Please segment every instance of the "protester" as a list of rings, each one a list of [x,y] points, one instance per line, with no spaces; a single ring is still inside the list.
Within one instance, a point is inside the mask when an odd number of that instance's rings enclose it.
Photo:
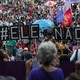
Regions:
[[[6,43],[6,50],[10,50],[13,51],[13,56],[16,56],[16,51],[17,49],[15,45],[16,45],[16,40],[7,40]]]
[[[63,52],[65,49],[69,52],[72,52],[69,48],[67,44],[67,41],[65,40],[63,40],[60,45],[59,48],[61,52],[61,54],[66,54]],[[67,54],[68,54],[68,53],[67,52]]]
[[[57,50],[55,44],[54,44],[50,41],[44,41],[46,42],[42,42],[39,47],[38,50],[37,54],[38,53],[37,57],[38,55],[38,59],[41,64],[41,67],[37,68],[33,68],[30,72],[29,75],[28,80],[48,80],[46,79],[51,80],[64,80],[64,78],[63,73],[61,69],[56,67],[57,54]]]
[[[4,50],[1,40],[0,43],[0,61],[8,61],[8,58],[4,51]]]
[[[25,47],[25,45],[22,40],[19,40],[16,44],[17,49],[18,48],[20,48],[24,49]]]
[[[23,54],[21,55],[21,59],[25,61],[30,60],[28,59],[32,59],[32,56],[27,47],[26,46],[23,50]]]
[[[8,61],[8,57],[1,51],[0,52],[0,61]]]
[[[11,50],[7,50],[8,61],[15,61],[16,59],[17,58],[13,55],[13,51]]]
[[[54,44],[56,44],[56,48],[58,49],[58,53],[60,57],[60,61],[72,61],[73,59],[73,55],[75,56],[77,50],[78,48],[78,53],[80,52],[79,47],[80,49],[80,45],[76,43],[74,47],[74,45],[72,44],[70,43],[74,42],[74,41],[70,42],[69,45],[63,40],[55,40],[55,36],[53,36],[54,32],[53,33],[53,28],[62,27],[62,23],[60,22],[59,24],[56,20],[56,16],[57,12],[59,6],[58,6],[59,4],[54,5],[56,6],[49,7],[44,5],[44,4],[47,0],[13,0],[0,0],[0,27],[7,26],[8,28],[8,29],[12,26],[18,25],[19,22],[23,23],[25,27],[31,27],[28,25],[30,25],[37,20],[42,19],[50,19],[53,23],[54,21],[54,27],[50,29],[42,31],[40,32],[43,32],[44,37],[40,38],[40,35],[39,37],[43,42],[44,43],[39,42],[34,41],[32,43],[30,42],[34,39],[27,39],[30,41],[25,40],[25,45],[21,37],[19,41],[15,40],[8,40],[4,41],[8,44],[5,44],[5,46],[2,45],[4,45],[3,42],[2,41],[0,45],[3,46],[3,47],[0,47],[0,61],[27,61],[26,68],[26,74],[28,79],[31,80],[48,80],[45,78],[47,78],[44,72],[43,73],[43,69],[48,73],[51,78],[55,80],[64,80],[63,74],[61,69],[56,67],[60,64],[59,63],[58,57]],[[71,7],[72,7],[72,13],[73,17],[72,24],[69,26],[73,28],[78,27],[80,26],[80,4],[77,3],[77,6],[74,2]],[[41,68],[35,68],[34,70],[33,66],[35,65],[34,62],[35,60],[33,59],[36,59],[36,63],[40,63],[36,66],[39,67]],[[76,74],[73,73],[69,76],[77,77]],[[80,55],[78,55],[77,60],[80,60]],[[64,4],[61,0],[61,2],[62,8]],[[68,55],[69,53],[73,53],[72,55]],[[36,2],[34,3],[30,2],[32,1]],[[29,45],[26,43],[29,42]],[[38,55],[38,57],[37,57],[37,53]],[[74,79],[77,80],[77,79],[78,78]],[[71,79],[70,77],[69,80]],[[39,44],[41,43],[41,45]],[[57,58],[56,56],[57,54]],[[71,56],[71,58],[69,57]],[[29,78],[28,76],[29,74]],[[23,2],[24,1],[26,2]],[[53,42],[50,42],[51,41]],[[38,53],[37,52],[38,50]]]

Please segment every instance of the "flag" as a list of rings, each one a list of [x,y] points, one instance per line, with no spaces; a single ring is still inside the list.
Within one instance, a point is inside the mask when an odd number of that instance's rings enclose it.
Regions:
[[[62,8],[60,8],[57,13],[56,18],[57,22],[63,22],[64,18],[63,16],[63,12]]]
[[[54,15],[52,11],[51,11],[50,15],[49,20],[53,22],[53,15]]]
[[[64,7],[64,21],[62,23],[63,27],[70,27],[70,26],[72,22],[72,15],[71,6],[71,2],[70,1],[66,1]]]

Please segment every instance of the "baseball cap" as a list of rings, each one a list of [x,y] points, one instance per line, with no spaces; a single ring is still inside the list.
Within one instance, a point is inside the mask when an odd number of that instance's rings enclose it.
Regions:
[[[23,50],[23,51],[27,51],[28,49],[26,46]]]

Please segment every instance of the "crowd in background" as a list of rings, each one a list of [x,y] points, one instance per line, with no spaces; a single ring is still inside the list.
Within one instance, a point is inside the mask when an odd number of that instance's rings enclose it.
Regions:
[[[22,22],[27,28],[27,25],[29,25],[33,23],[35,21],[39,19],[50,19],[51,21],[50,17],[53,12],[53,17],[52,22],[54,22],[54,26],[56,27],[60,27],[62,26],[60,22],[59,24],[56,20],[56,16],[58,8],[58,2],[56,2],[56,4],[52,7],[48,7],[44,5],[45,1],[39,1],[39,0],[34,3],[36,4],[31,3],[30,1],[28,2],[24,2],[21,0],[17,1],[11,1],[5,4],[3,4],[0,0],[0,26],[7,26],[9,27],[15,25],[16,22]],[[42,42],[41,40],[36,40],[36,43],[35,40],[28,40],[24,41],[20,40],[16,41],[17,40],[8,40],[6,41],[1,41],[1,47],[2,49],[2,45],[5,50],[2,51],[5,53],[9,53],[8,56],[12,56],[13,55],[12,59],[14,60],[15,57],[14,56],[18,54],[16,53],[19,53],[21,54],[17,56],[20,57],[18,56],[24,56],[21,53],[23,53],[23,50],[24,52],[26,47],[26,50],[29,50],[29,53],[35,55],[38,47],[41,41]],[[71,25],[71,27],[79,27],[80,25],[80,4],[76,3],[72,4],[72,9],[73,21]],[[63,48],[65,48],[66,47],[70,53],[73,51],[72,48],[72,46],[76,45],[75,41],[69,40],[71,41],[58,41],[54,40],[54,41],[57,45],[58,50],[59,48],[59,53],[62,54],[63,54]],[[65,3],[61,1],[60,3],[63,7],[64,4]],[[43,40],[47,38],[46,37],[44,34]],[[64,53],[66,54],[69,52]]]
[[[52,7],[48,7],[44,5],[45,1],[39,1],[39,0],[34,3],[36,4],[31,3],[30,1],[28,2],[24,2],[21,0],[17,1],[11,1],[5,4],[3,4],[0,0],[0,26],[6,26],[11,27],[9,26],[15,25],[16,22],[22,22],[27,28],[27,25],[29,25],[33,23],[35,21],[39,19],[50,19],[51,14],[53,13],[53,17],[52,21],[54,22],[55,27],[60,27],[62,26],[61,23],[57,22],[56,20],[56,16],[58,8],[58,2],[56,2],[56,4]],[[10,53],[8,55],[12,56],[12,55],[14,56],[18,54],[16,53],[24,53],[22,52],[26,49],[25,48],[30,51],[29,52],[29,53],[35,55],[38,47],[41,41],[42,40],[36,40],[36,43],[35,40],[29,40],[25,41],[19,40],[18,41],[14,40],[8,40],[6,41],[1,41],[1,49],[3,45],[3,48],[7,51],[3,51],[4,53],[8,53],[6,52]],[[75,3],[73,4],[72,5],[72,11],[73,17],[73,21],[71,25],[73,27],[79,27],[80,25],[80,4],[76,3]],[[54,40],[54,41],[57,45],[57,48],[59,48],[59,53],[62,54],[63,54],[63,49],[61,48],[65,48],[66,47],[70,53],[73,51],[72,48],[72,46],[74,46],[75,41],[69,40],[71,41],[58,41]],[[64,4],[65,3],[61,1],[60,3],[63,7]],[[47,38],[46,37],[44,34],[43,40]],[[20,55],[22,54],[18,55],[18,56],[22,56]],[[64,47],[63,46],[64,44]],[[67,52],[66,53],[67,55]],[[14,61],[14,58],[13,59]]]
[[[41,42],[49,41],[49,40],[53,42],[55,44],[58,51],[58,53],[60,61],[70,61],[70,57],[73,52],[78,49],[80,49],[80,41],[72,40],[55,40],[53,37],[52,33],[53,33],[51,29],[47,29],[49,30],[46,30],[46,35],[45,35],[43,30],[43,39],[39,40],[41,39],[21,40],[12,40],[0,41],[0,61],[26,61],[32,59],[38,60],[37,59],[36,54],[37,56],[37,50]],[[56,16],[58,8],[58,3],[57,3],[52,7],[48,7],[44,5],[45,1],[43,0],[37,0],[34,4],[30,2],[24,2],[21,0],[17,0],[14,2],[15,1],[10,1],[10,2],[6,4],[2,4],[1,0],[0,3],[0,26],[7,26],[9,27],[15,25],[16,22],[22,22],[26,27],[31,24],[35,21],[39,19],[49,19],[53,22],[54,22],[54,26],[57,27],[62,27],[61,23],[57,22],[56,20]],[[73,21],[71,25],[71,27],[80,27],[80,3],[76,3],[72,4],[72,11],[73,19],[72,19]],[[60,2],[63,7],[64,3],[64,2],[60,1],[62,2]],[[53,12],[53,18],[52,20],[50,19]],[[78,60],[80,60],[80,57],[78,57]],[[66,79],[69,80],[69,79],[70,78]],[[78,52],[80,52],[79,50]]]
[[[60,23],[59,24],[56,20],[57,9],[58,11],[58,2],[56,2],[56,4],[52,7],[48,7],[44,5],[45,3],[45,1],[42,2],[38,0],[35,4],[33,4],[30,2],[23,2],[22,0],[18,0],[20,1],[12,2],[12,1],[8,3],[3,5],[4,4],[0,3],[0,26],[4,26],[2,25],[8,26],[12,26],[15,22],[19,22],[19,21],[24,23],[24,25],[32,23],[36,20],[41,19],[50,19],[50,16],[53,12],[53,22],[56,24],[54,25],[58,27]],[[80,24],[80,16],[79,18],[80,14],[80,9],[79,11],[80,7],[80,4],[76,3],[74,4],[72,4],[73,19],[73,22],[71,26],[73,27],[74,26],[79,26]],[[61,3],[63,7],[64,3],[62,2],[59,3],[60,4]]]

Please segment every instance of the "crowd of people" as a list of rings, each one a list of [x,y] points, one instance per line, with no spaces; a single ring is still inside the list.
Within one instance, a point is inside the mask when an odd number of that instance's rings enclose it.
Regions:
[[[19,21],[24,23],[24,25],[26,25],[32,23],[36,20],[41,19],[50,19],[50,16],[53,12],[53,21],[55,24],[55,26],[59,26],[60,22],[59,24],[56,20],[56,16],[58,8],[58,5],[56,1],[56,4],[52,7],[47,7],[43,4],[45,4],[45,1],[41,2],[39,0],[39,3],[31,4],[31,2],[22,2],[22,0],[18,0],[20,1],[13,2],[9,2],[9,3],[4,5],[0,3],[0,26],[12,26],[12,25],[16,23],[14,22],[19,22]],[[73,22],[71,26],[73,27],[78,26],[80,25],[80,16],[79,18],[80,14],[80,10],[79,12],[80,6],[80,5],[79,3],[77,7],[77,4],[73,4],[72,6],[73,18]],[[62,7],[64,5],[63,1],[62,3],[61,1]]]
[[[52,7],[48,7],[44,5],[45,3],[45,1],[39,1],[39,0],[34,3],[36,4],[32,4],[29,0],[29,2],[24,2],[21,0],[17,1],[14,1],[16,2],[12,1],[8,2],[4,4],[3,4],[1,0],[0,2],[0,26],[7,26],[9,27],[15,25],[16,22],[22,22],[27,28],[27,25],[29,25],[33,23],[35,21],[39,19],[50,19],[50,20],[54,22],[54,26],[56,27],[60,27],[62,26],[61,23],[57,22],[56,20],[56,16],[58,8],[58,2],[56,2],[56,4]],[[80,13],[79,8],[80,10],[80,4],[75,3],[73,4],[72,5],[72,11],[73,17],[73,21],[71,25],[71,27],[79,27],[80,25]],[[14,40],[13,43],[11,43],[11,45],[14,44],[16,45],[16,47],[14,46],[15,49],[14,50],[15,53],[17,45],[18,42],[19,43],[18,41]],[[30,45],[35,42],[34,40],[31,44],[31,41],[30,40],[27,42],[30,42],[29,45]],[[64,4],[65,3],[61,1],[60,3],[63,7]],[[10,41],[7,41],[2,44],[8,43],[7,44],[7,47],[9,42],[10,44]],[[53,12],[53,19],[51,20],[51,15]],[[30,48],[28,49],[32,51],[30,52],[34,52],[35,54],[34,50],[31,50]],[[38,40],[38,44],[39,43],[42,41]],[[28,46],[29,48],[28,44],[24,45],[27,47]],[[68,50],[71,52],[71,51],[68,47],[67,45]],[[23,45],[22,49],[25,47]],[[63,44],[65,43],[63,40]],[[22,41],[22,45],[21,45],[22,47],[23,43]],[[59,43],[61,42],[56,41]],[[68,41],[66,44],[69,43]],[[63,53],[63,51],[60,52]],[[37,45],[37,42],[36,43]],[[71,46],[71,43],[70,44]],[[8,50],[8,47],[7,48]]]
[[[51,78],[50,77],[53,79],[60,80],[64,80],[63,74],[61,69],[52,66],[57,66],[59,65],[58,60],[55,59],[56,53],[59,57],[60,62],[61,61],[64,60],[69,61],[73,58],[70,59],[71,54],[76,50],[79,49],[80,49],[80,41],[72,40],[56,40],[53,38],[51,29],[47,29],[49,30],[46,30],[46,35],[45,35],[43,30],[43,34],[44,36],[42,41],[38,39],[35,42],[35,39],[25,41],[21,40],[12,40],[0,41],[0,61],[26,61],[34,59],[38,60],[38,58],[40,62],[39,67],[41,63],[42,64],[42,68],[35,69],[31,71],[29,76],[29,80],[36,80],[35,78],[37,78],[37,80],[41,80],[42,76],[43,76],[44,80],[47,80],[45,76],[43,70],[44,72],[43,67],[49,74],[51,76],[47,78]],[[56,16],[58,8],[58,6],[57,2],[55,3],[57,4],[52,7],[48,7],[44,5],[45,1],[43,1],[41,2],[40,0],[33,4],[30,2],[24,2],[21,0],[16,0],[16,2],[11,1],[6,4],[2,4],[1,0],[0,3],[0,26],[7,26],[9,27],[15,25],[16,22],[22,22],[26,27],[31,24],[35,21],[39,19],[49,19],[53,22],[55,27],[60,27],[62,26],[61,23],[60,23],[56,21]],[[79,27],[80,25],[80,4],[76,3],[74,3],[73,5],[72,3],[72,7],[73,23],[72,21],[71,27]],[[53,12],[53,19],[51,19],[51,15]],[[58,77],[56,79],[55,75],[52,74],[57,74]],[[64,5],[64,2],[59,2],[63,5]],[[29,75],[29,67],[27,70]],[[80,57],[78,57],[78,62],[80,59]],[[38,75],[37,72],[40,72]],[[51,44],[55,43],[54,44],[54,45]],[[78,51],[79,54],[79,50]],[[49,56],[48,54],[49,52]],[[53,54],[54,56],[52,56]],[[52,58],[54,57],[54,59]],[[40,74],[41,76],[39,76]],[[68,78],[67,80],[69,80]],[[50,41],[52,42],[49,42]],[[36,74],[33,74],[34,73]]]

